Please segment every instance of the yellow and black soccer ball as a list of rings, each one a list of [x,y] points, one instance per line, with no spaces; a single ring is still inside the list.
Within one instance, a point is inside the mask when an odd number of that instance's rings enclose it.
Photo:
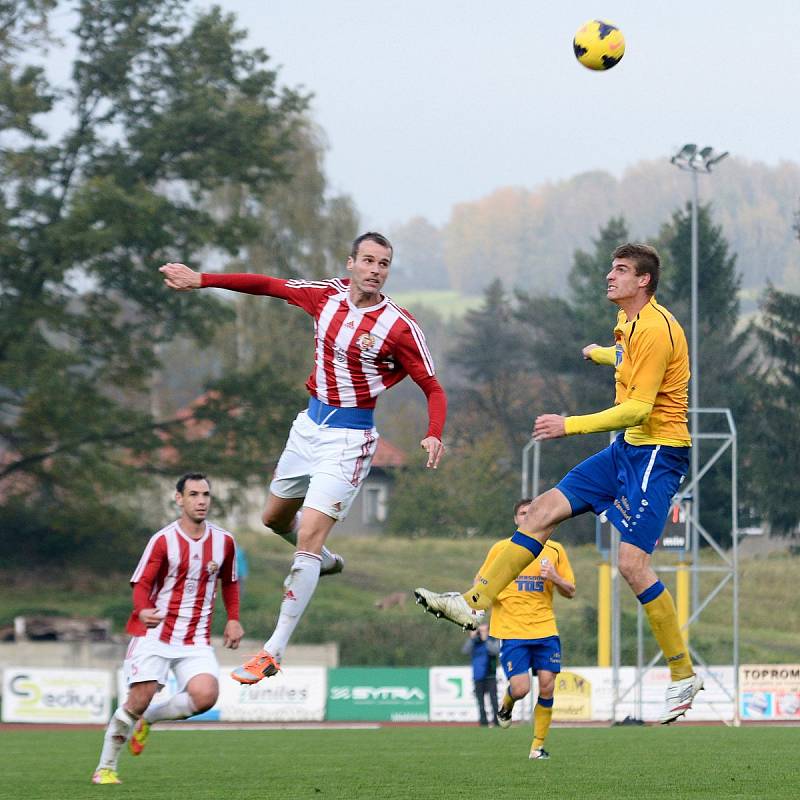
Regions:
[[[584,67],[596,71],[601,71],[611,69],[622,59],[625,51],[625,40],[623,35],[617,27],[607,21],[594,19],[586,22],[576,32],[573,43],[575,57]]]

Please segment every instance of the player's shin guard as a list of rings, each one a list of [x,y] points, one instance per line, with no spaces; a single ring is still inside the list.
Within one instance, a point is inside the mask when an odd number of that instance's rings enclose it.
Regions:
[[[534,731],[534,736],[531,750],[543,747],[546,738],[548,734],[552,718],[554,699],[539,696],[534,711],[533,727]]]
[[[671,674],[671,679],[675,681],[687,678],[694,674],[693,665],[679,626],[676,608],[671,594],[659,580],[637,596],[647,614],[648,620],[653,633],[663,653]]]
[[[106,728],[98,769],[109,769],[116,770],[119,753],[138,717],[122,707],[118,707]]]
[[[472,608],[485,610],[489,609],[500,592],[532,561],[539,556],[543,548],[542,543],[532,536],[521,531],[517,531],[502,551],[492,563],[474,586],[463,595],[466,601]]]
[[[321,562],[320,556],[304,551],[297,551],[289,574],[284,583],[284,593],[277,625],[272,635],[264,645],[264,649],[279,662],[293,632],[312,597],[319,581]]]

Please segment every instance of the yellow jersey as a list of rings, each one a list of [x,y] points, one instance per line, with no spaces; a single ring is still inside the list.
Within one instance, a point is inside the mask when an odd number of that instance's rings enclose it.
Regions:
[[[566,580],[574,584],[574,574],[564,548],[560,543],[548,539],[539,558],[531,561],[521,572],[519,576],[500,592],[492,607],[490,622],[490,635],[500,639],[538,639],[558,634],[553,606],[553,582],[541,577],[542,561],[546,559],[553,564],[557,573]],[[493,545],[479,571],[482,576],[489,566],[506,546],[510,540],[506,538]]]
[[[633,445],[660,444],[679,447],[691,446],[691,440],[687,426],[689,367],[688,347],[683,329],[672,314],[652,297],[633,320],[629,320],[621,309],[614,332],[615,342],[615,403],[619,404],[628,399],[651,403],[653,407],[648,419],[642,424],[625,429],[625,441]]]

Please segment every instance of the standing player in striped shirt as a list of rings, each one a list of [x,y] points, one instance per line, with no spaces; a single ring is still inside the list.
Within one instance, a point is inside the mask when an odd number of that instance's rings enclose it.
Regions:
[[[132,577],[134,607],[126,628],[132,637],[123,666],[129,689],[127,700],[115,712],[107,728],[99,763],[91,781],[96,784],[118,784],[117,765],[120,749],[130,735],[129,748],[135,756],[142,752],[151,724],[161,720],[182,719],[212,708],[218,697],[218,665],[210,640],[210,629],[216,594],[217,579],[221,582],[223,599],[228,617],[223,636],[224,646],[236,649],[244,633],[239,621],[239,593],[236,569],[236,548],[232,534],[206,521],[211,499],[210,484],[202,473],[188,473],[177,481],[175,499],[181,511],[181,517],[151,537]],[[163,703],[151,707],[153,697],[166,682],[170,668],[177,678],[179,692]]]
[[[379,395],[409,374],[427,397],[429,425],[421,446],[427,453],[427,467],[436,469],[444,451],[441,439],[446,416],[446,396],[438,381],[423,332],[412,316],[382,293],[394,253],[390,242],[380,233],[368,232],[355,239],[346,265],[350,278],[319,281],[288,280],[253,274],[199,274],[183,264],[170,263],[161,267],[167,287],[181,291],[213,287],[280,298],[305,310],[315,321],[315,366],[306,383],[310,396],[309,407],[298,414],[275,471],[263,516],[264,525],[298,545],[290,572],[284,583],[284,594],[277,626],[260,653],[231,674],[240,683],[251,684],[277,673],[287,643],[313,594],[321,573],[341,570],[327,568],[337,558],[323,547],[336,521],[345,517],[368,471],[378,442],[372,414]],[[300,508],[299,527],[294,532],[294,520]]]

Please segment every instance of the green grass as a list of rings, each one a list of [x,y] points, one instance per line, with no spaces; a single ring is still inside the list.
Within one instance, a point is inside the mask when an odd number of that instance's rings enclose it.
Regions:
[[[553,758],[547,762],[527,760],[531,730],[524,724],[507,731],[461,727],[412,727],[352,730],[154,731],[145,754],[135,759],[123,752],[120,761],[121,786],[95,787],[88,784],[101,747],[102,731],[4,731],[2,735],[0,798],[59,799],[98,797],[163,799],[305,798],[435,800],[446,798],[669,798],[797,798],[796,756],[800,745],[800,728],[769,728],[676,727],[553,729],[547,744]]]
[[[345,556],[347,566],[343,574],[323,580],[292,640],[299,643],[339,642],[342,665],[424,666],[462,663],[463,634],[454,626],[425,615],[412,603],[410,590],[420,585],[442,590],[466,588],[492,542],[485,539],[419,539],[344,537],[333,535],[330,545]],[[783,555],[740,560],[740,658],[742,663],[797,663],[800,659],[800,639],[790,621],[800,619],[800,593],[789,591],[800,572],[800,556]],[[63,614],[112,616],[116,632],[121,632],[130,608],[129,576],[133,565],[122,565],[124,570],[99,576],[67,574],[0,573],[0,627],[11,624],[14,615],[56,610]],[[248,637],[262,639],[272,630],[280,602],[282,584],[291,559],[291,549],[279,537],[242,533],[238,537],[246,547],[251,569],[244,594],[242,621]],[[572,602],[556,597],[556,611],[562,636],[565,664],[588,665],[596,662],[597,550],[589,545],[567,548],[576,574],[577,596]],[[731,664],[731,585],[724,588],[692,629],[692,644],[710,664]],[[625,586],[621,592],[623,619],[623,662],[635,664],[635,631],[637,602]],[[407,603],[381,611],[374,602],[398,591],[407,592]],[[720,575],[702,575],[703,598]],[[673,557],[659,552],[654,563],[667,565]],[[217,633],[224,623],[224,612],[214,615]],[[663,579],[674,593],[674,575],[666,573]]]

